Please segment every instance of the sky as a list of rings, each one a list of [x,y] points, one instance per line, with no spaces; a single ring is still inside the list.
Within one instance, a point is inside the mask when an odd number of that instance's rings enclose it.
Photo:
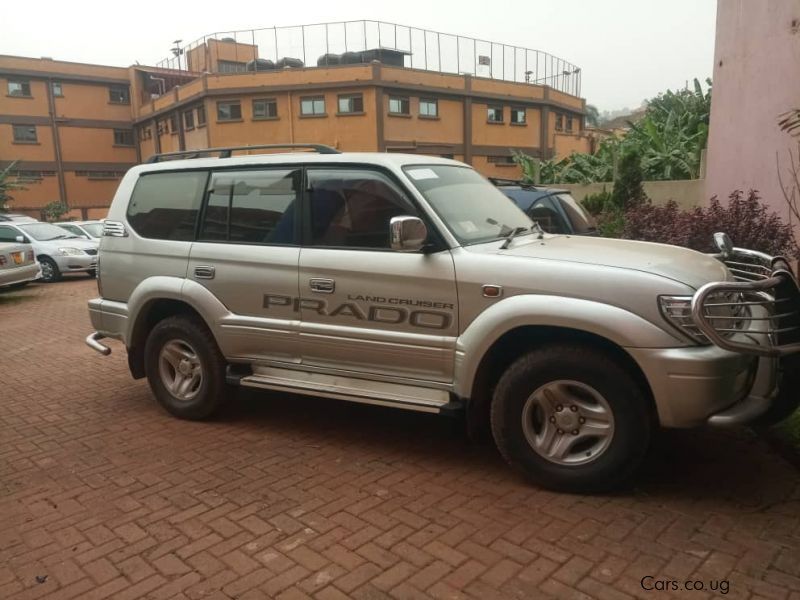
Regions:
[[[212,32],[360,19],[379,20],[546,51],[579,66],[582,71],[582,95],[602,112],[639,107],[643,101],[667,89],[682,88],[695,77],[703,81],[712,74],[716,7],[716,0],[509,0],[492,2],[469,0],[402,0],[398,2],[366,2],[362,0],[308,0],[283,2],[250,0],[177,2],[145,0],[118,2],[87,0],[30,0],[9,3],[4,7],[0,54],[38,57],[121,66],[138,63],[151,65],[168,56],[174,39],[192,40]]]

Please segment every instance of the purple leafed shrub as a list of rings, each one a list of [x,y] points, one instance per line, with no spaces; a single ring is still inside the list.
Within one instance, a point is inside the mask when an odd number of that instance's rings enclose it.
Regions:
[[[684,212],[673,200],[660,207],[647,203],[626,210],[622,238],[673,244],[705,252],[715,252],[713,232],[722,231],[729,235],[735,246],[757,250],[773,255],[781,255],[789,257],[800,257],[800,249],[794,237],[791,224],[783,222],[778,214],[769,210],[755,190],[750,190],[746,196],[738,189],[729,196],[729,200],[724,206],[715,195],[707,207],[697,207]]]

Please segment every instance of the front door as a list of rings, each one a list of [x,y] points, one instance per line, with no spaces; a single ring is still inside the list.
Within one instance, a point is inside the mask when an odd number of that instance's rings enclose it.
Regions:
[[[265,291],[292,297],[298,294],[298,270],[299,248],[297,244],[298,212],[302,175],[302,168],[259,168],[250,170],[218,171],[211,175],[197,241],[191,247],[188,277],[209,290],[232,314],[219,323],[219,334],[223,351],[228,358],[298,363],[300,359],[297,343],[299,316],[290,306],[269,306],[265,301]]]
[[[383,172],[366,168],[343,167],[308,168],[307,177],[307,202],[304,221],[304,244],[300,255],[299,276],[300,340],[303,365],[424,381],[452,382],[458,314],[454,266],[450,251],[403,253],[390,250],[389,222],[392,217],[404,215],[421,216],[400,186]]]

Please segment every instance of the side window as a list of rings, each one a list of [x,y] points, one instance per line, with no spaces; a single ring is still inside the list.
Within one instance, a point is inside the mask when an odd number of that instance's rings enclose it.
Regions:
[[[0,225],[0,242],[16,242],[16,237],[21,235],[18,231],[10,227]]]
[[[215,172],[212,176],[199,240],[208,241],[225,241],[233,243],[266,244],[292,244],[295,240],[295,218],[302,176],[300,169],[270,169],[264,170]]]
[[[194,240],[195,225],[202,195],[207,179],[207,171],[191,171],[143,174],[136,184],[128,207],[127,216],[128,221],[134,231],[144,238],[185,241]]]
[[[571,233],[563,219],[561,214],[553,204],[553,199],[546,197],[536,201],[528,211],[528,216],[539,224],[545,232],[553,234],[564,233]]]
[[[78,236],[84,238],[89,237],[82,231],[77,227],[73,225],[67,225],[61,224],[60,227],[66,230],[70,233]]]
[[[404,215],[417,216],[417,211],[393,182],[378,172],[366,170],[322,169],[308,171],[311,245],[355,248],[390,249],[389,223],[392,217]]]

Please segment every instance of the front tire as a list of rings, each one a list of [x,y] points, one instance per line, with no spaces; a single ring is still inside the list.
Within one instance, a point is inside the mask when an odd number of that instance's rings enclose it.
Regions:
[[[791,416],[800,406],[800,394],[798,390],[800,386],[800,355],[791,355],[782,359],[781,367],[782,371],[778,395],[773,400],[768,410],[754,421],[753,425],[757,427],[768,427],[776,424]]]
[[[607,353],[591,347],[575,344],[559,344],[533,351],[518,359],[501,377],[494,394],[491,409],[491,428],[498,448],[507,462],[543,486],[551,489],[574,492],[605,491],[619,486],[631,477],[643,459],[649,444],[653,420],[649,401],[636,379],[617,361]]]
[[[40,263],[42,274],[42,281],[49,283],[53,283],[59,281],[62,277],[59,267],[53,259],[47,256],[43,256],[38,259]]]
[[[162,320],[150,331],[145,346],[145,370],[151,390],[160,404],[173,415],[182,419],[201,420],[210,417],[218,408],[224,396],[226,364],[211,333],[203,321],[196,317],[186,316],[174,316]]]
[[[86,273],[89,278],[95,278],[96,276],[96,269],[91,269],[86,272]]]

